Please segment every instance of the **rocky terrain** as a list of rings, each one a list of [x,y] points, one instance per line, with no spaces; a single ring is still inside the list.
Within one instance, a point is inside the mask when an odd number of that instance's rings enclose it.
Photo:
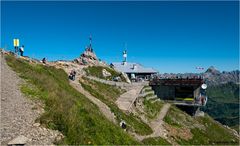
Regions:
[[[36,120],[40,115],[44,113],[44,108],[43,110],[44,105],[39,101],[35,101],[31,100],[23,95],[20,90],[21,85],[26,84],[23,80],[19,78],[17,74],[8,67],[2,54],[1,55],[1,113],[1,137],[0,139],[1,145],[14,144],[21,144],[25,143],[28,145],[38,145],[49,144],[47,145],[53,144],[54,141],[61,139],[63,135],[59,132],[55,130],[51,130],[44,127],[39,124]]]
[[[217,70],[217,69],[212,66],[210,68],[209,67],[205,73],[203,73],[204,80],[205,79],[206,79],[206,83],[210,85],[214,85],[225,84],[229,82],[230,82],[234,83],[239,84],[239,75],[240,71],[239,70],[229,71],[230,72],[225,71],[221,72]]]

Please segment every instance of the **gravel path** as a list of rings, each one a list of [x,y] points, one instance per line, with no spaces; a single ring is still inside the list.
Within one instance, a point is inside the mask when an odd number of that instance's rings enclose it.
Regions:
[[[35,123],[35,119],[41,115],[44,111],[40,103],[34,102],[24,96],[19,89],[20,84],[25,82],[19,78],[15,72],[11,70],[7,64],[1,52],[1,55],[1,93],[1,140],[0,138],[1,145],[6,145],[10,141],[15,138],[19,136],[25,136],[27,139],[27,144],[29,145],[36,144],[34,145],[42,144],[46,144],[44,145],[51,144],[56,138],[63,137],[59,132],[47,129],[43,127],[38,123]]]

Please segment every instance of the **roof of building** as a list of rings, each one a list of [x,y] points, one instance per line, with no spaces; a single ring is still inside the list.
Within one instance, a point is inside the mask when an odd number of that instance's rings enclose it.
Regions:
[[[116,62],[114,63],[110,63],[113,65],[114,69],[115,69],[120,72],[131,73],[158,73],[158,71],[157,71],[152,68],[146,68],[141,65],[142,64],[134,63],[126,62],[124,65],[123,62]]]

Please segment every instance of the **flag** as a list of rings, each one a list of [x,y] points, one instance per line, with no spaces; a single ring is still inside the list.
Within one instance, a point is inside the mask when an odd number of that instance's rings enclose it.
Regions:
[[[204,70],[204,68],[202,67],[196,67],[196,69],[200,70]]]

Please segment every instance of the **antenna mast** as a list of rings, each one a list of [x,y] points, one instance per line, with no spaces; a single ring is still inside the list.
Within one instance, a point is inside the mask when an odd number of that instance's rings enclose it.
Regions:
[[[89,46],[91,49],[92,45],[92,36],[90,34],[89,39],[90,46]]]
[[[125,42],[125,51],[124,49],[123,54],[124,62],[123,60],[124,64],[127,62],[127,44]]]

